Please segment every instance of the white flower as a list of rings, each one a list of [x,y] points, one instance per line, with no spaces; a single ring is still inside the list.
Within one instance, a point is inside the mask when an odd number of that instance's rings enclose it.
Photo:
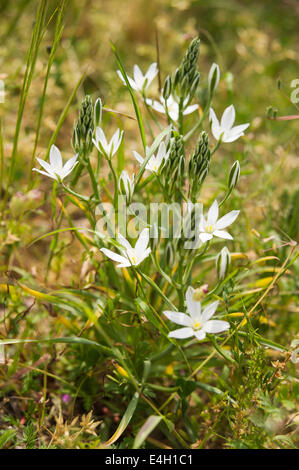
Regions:
[[[123,131],[117,130],[112,137],[109,143],[108,143],[105,135],[103,131],[100,127],[96,127],[96,130],[95,135],[96,139],[92,139],[94,144],[101,153],[104,153],[110,158],[116,153],[119,147],[122,140],[123,135]]]
[[[100,252],[101,251],[108,257],[114,261],[120,263],[116,266],[120,268],[139,265],[150,253],[152,248],[148,247],[149,239],[149,229],[145,228],[141,232],[137,241],[134,248],[131,245],[120,233],[118,236],[118,242],[120,242],[122,255],[117,254],[106,248],[101,248]]]
[[[179,105],[172,95],[165,101],[162,95],[160,98],[160,102],[156,101],[157,100],[146,99],[146,103],[152,107],[155,110],[161,113],[166,113],[166,104],[167,106],[167,110],[170,117],[173,121],[177,121],[179,117]],[[194,105],[186,106],[189,100],[188,96],[183,103],[183,115],[187,115],[193,112],[198,109],[198,105]]]
[[[123,170],[119,178],[119,189],[122,194],[125,193],[129,201],[131,200],[134,190],[135,186],[134,175],[130,179],[128,172],[125,170]]]
[[[63,165],[61,154],[58,148],[53,144],[50,149],[50,153],[49,157],[50,163],[47,162],[38,158],[36,159],[44,169],[45,171],[40,170],[33,167],[33,171],[36,171],[53,179],[57,181],[62,180],[71,172],[77,163],[78,154],[72,157],[66,162],[64,166]]]
[[[214,314],[218,306],[219,301],[214,302],[207,305],[201,313],[201,302],[194,299],[195,290],[190,286],[189,286],[186,293],[186,302],[189,315],[181,312],[169,311],[163,311],[164,315],[173,322],[185,327],[173,331],[169,333],[168,337],[182,339],[194,336],[199,340],[203,340],[206,336],[206,333],[219,333],[228,330],[230,326],[228,322],[219,320],[209,320]]]
[[[222,116],[220,124],[213,109],[210,107],[210,112],[209,119],[211,123],[211,130],[214,137],[217,140],[221,139],[222,142],[234,142],[240,137],[244,135],[244,131],[249,127],[249,123],[244,124],[233,127],[235,119],[235,109],[233,104],[226,108]]]
[[[164,164],[167,159],[169,156],[170,151],[169,149],[167,153],[166,151],[166,146],[164,142],[162,141],[159,146],[158,151],[156,156],[153,154],[148,161],[145,167],[145,169],[146,169],[152,172],[157,173],[159,170],[162,164]],[[142,165],[144,161],[144,158],[139,154],[135,151],[133,151],[133,153],[138,162]],[[148,155],[149,151],[149,147],[146,147],[146,155]]]
[[[130,84],[132,88],[136,91],[142,92],[146,90],[153,80],[157,74],[158,72],[157,63],[152,63],[145,74],[144,76],[136,63],[134,66],[134,79],[133,79],[128,76],[127,77]],[[120,70],[116,70],[120,78],[125,85],[127,85],[126,84],[125,80]]]
[[[209,209],[207,219],[202,215],[201,220],[199,226],[199,237],[203,243],[211,239],[215,236],[226,239],[234,239],[227,231],[222,230],[232,224],[238,216],[240,211],[238,210],[234,210],[228,213],[222,217],[218,220],[219,210],[217,200],[215,200]]]
[[[218,85],[220,78],[220,71],[219,66],[215,63],[213,63],[210,69],[208,77],[208,86],[210,94],[214,93]]]

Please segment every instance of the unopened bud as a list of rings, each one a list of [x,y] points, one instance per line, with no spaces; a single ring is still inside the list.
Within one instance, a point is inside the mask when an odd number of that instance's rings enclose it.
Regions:
[[[219,66],[215,63],[213,63],[210,69],[208,77],[208,83],[209,93],[211,97],[214,93],[218,85],[220,78],[220,71]]]
[[[122,194],[126,194],[127,200],[128,201],[130,201],[133,195],[135,183],[134,182],[134,174],[131,180],[127,172],[128,171],[123,170],[120,176],[119,181],[119,189],[121,193]]]
[[[102,102],[100,98],[98,98],[95,103],[94,108],[94,117],[95,127],[96,127],[100,126],[102,118]]]
[[[162,94],[165,101],[168,99],[171,93],[172,89],[172,84],[171,77],[168,75],[165,81]]]
[[[221,280],[225,278],[228,272],[231,260],[231,256],[229,250],[225,246],[217,256],[216,261],[216,266],[218,277]]]
[[[240,175],[240,165],[238,160],[236,161],[235,161],[231,169],[229,176],[228,184],[228,188],[231,190],[235,188],[239,179]]]

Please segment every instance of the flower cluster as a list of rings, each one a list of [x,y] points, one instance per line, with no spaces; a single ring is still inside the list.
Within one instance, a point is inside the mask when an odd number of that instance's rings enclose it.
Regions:
[[[240,138],[250,123],[234,126],[236,110],[233,105],[227,107],[219,121],[211,105],[211,101],[220,82],[220,68],[215,62],[211,67],[204,88],[207,104],[204,110],[196,103],[191,103],[201,95],[197,93],[201,78],[197,66],[200,41],[196,38],[191,43],[180,65],[172,76],[167,76],[159,100],[147,96],[148,90],[158,73],[157,63],[152,63],[144,75],[136,64],[131,77],[126,75],[121,65],[117,73],[125,86],[129,88],[134,103],[135,111],[138,107],[134,92],[138,93],[152,119],[162,130],[149,148],[146,144],[145,133],[139,110],[136,113],[143,144],[143,156],[133,149],[133,154],[139,165],[138,175],[131,174],[118,163],[116,170],[112,159],[119,151],[125,131],[117,129],[109,140],[101,126],[102,102],[98,97],[92,113],[92,102],[90,97],[86,97],[81,106],[79,119],[75,127],[73,138],[73,146],[78,153],[63,165],[61,154],[54,144],[50,150],[50,163],[37,158],[43,170],[33,169],[61,183],[79,162],[76,172],[79,176],[83,168],[88,168],[94,192],[90,198],[79,194],[66,186],[62,187],[89,205],[94,195],[101,203],[101,193],[99,173],[100,165],[94,171],[89,158],[92,144],[108,163],[113,177],[114,187],[114,197],[109,192],[109,188],[104,186],[105,193],[115,205],[119,194],[126,194],[125,202],[129,206],[138,188],[145,170],[152,173],[148,178],[142,181],[142,188],[152,181],[157,184],[168,203],[176,202],[180,205],[184,201],[188,203],[187,215],[183,219],[183,226],[187,216],[194,214],[193,209],[198,200],[202,185],[209,173],[212,156],[221,144],[233,142]],[[115,252],[105,247],[105,243],[102,238],[100,249],[101,253],[116,263],[116,268],[128,268],[137,269],[136,276],[142,273],[140,265],[151,254],[153,263],[165,281],[179,292],[180,310],[184,310],[184,292],[186,297],[186,312],[165,309],[164,315],[171,321],[183,327],[169,333],[169,337],[181,339],[194,337],[198,340],[204,340],[206,335],[224,332],[229,329],[229,322],[210,318],[215,314],[219,301],[209,303],[202,308],[196,291],[190,285],[186,290],[186,285],[190,284],[193,263],[197,256],[202,256],[196,250],[204,244],[203,253],[209,248],[210,241],[215,237],[227,240],[234,239],[225,229],[235,221],[239,214],[240,210],[233,210],[219,218],[219,210],[237,184],[240,174],[240,163],[236,160],[230,171],[226,195],[220,204],[215,200],[206,213],[194,218],[188,230],[189,234],[193,223],[195,239],[201,243],[197,246],[192,246],[192,255],[187,262],[185,273],[172,279],[172,272],[167,265],[161,268],[156,251],[160,241],[150,245],[150,231],[147,221],[134,246],[119,231],[117,241],[109,240],[120,252]],[[200,131],[196,147],[190,158],[186,156],[186,142],[203,124],[204,119],[208,114],[212,134],[218,142],[212,151],[207,130]],[[219,282],[225,280],[231,261],[231,254],[225,246],[216,257],[216,265]],[[183,243],[167,241],[163,255],[168,264],[176,264],[176,250],[179,254],[177,259],[179,264],[183,256]],[[189,132],[185,132],[184,116],[193,114],[194,126]],[[163,130],[154,112],[165,114],[169,127]],[[151,286],[155,285],[154,279],[144,276]],[[163,291],[156,285],[159,295]],[[159,232],[157,224],[155,232]],[[149,132],[154,135],[152,128]]]

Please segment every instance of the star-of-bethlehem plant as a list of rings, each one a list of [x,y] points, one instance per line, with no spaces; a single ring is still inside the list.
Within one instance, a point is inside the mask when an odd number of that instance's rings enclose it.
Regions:
[[[249,124],[234,125],[236,114],[233,104],[227,107],[219,122],[212,107],[212,102],[221,80],[218,64],[213,64],[205,77],[198,72],[199,39],[195,38],[191,43],[180,65],[174,73],[167,75],[161,93],[157,89],[157,74],[163,75],[164,71],[158,69],[156,63],[151,64],[144,75],[136,64],[132,74],[127,75],[121,59],[113,45],[118,67],[117,73],[132,100],[140,134],[140,147],[126,150],[126,129],[106,129],[102,120],[102,102],[99,97],[93,105],[89,96],[84,99],[73,133],[73,148],[76,155],[63,165],[59,150],[53,145],[50,154],[50,163],[39,159],[42,175],[52,178],[71,201],[78,200],[91,225],[83,238],[79,231],[73,230],[96,269],[98,281],[106,284],[106,295],[100,294],[103,313],[111,301],[116,312],[131,312],[138,315],[140,328],[146,325],[143,336],[158,334],[156,355],[165,351],[193,371],[195,354],[189,356],[188,349],[201,348],[201,343],[205,343],[227,357],[218,344],[218,338],[227,335],[233,326],[227,316],[227,306],[222,297],[223,287],[230,268],[231,256],[227,245],[233,238],[234,226],[229,234],[225,229],[238,219],[239,210],[225,211],[225,204],[238,182],[241,166],[237,160],[229,171],[225,193],[217,192],[217,198],[202,199],[202,188],[209,179],[210,166],[217,157],[216,153],[220,146],[228,145],[242,137]],[[163,237],[164,229],[161,222],[154,228],[146,221],[142,225],[136,216],[137,239],[133,240],[125,233],[118,233],[116,237],[96,233],[96,207],[102,207],[107,200],[114,204],[116,223],[119,217],[118,196],[123,195],[132,215],[136,204],[144,203],[146,207],[154,200],[171,204],[187,204],[193,225],[193,234],[198,241],[192,249],[186,249],[181,237]],[[147,379],[134,379],[122,348],[114,345],[109,354],[120,363],[129,382],[137,385]],[[122,344],[122,337],[111,331],[107,317],[103,314],[98,320],[106,345]],[[207,290],[202,270],[206,271],[205,259],[215,260],[213,268],[218,281]],[[89,195],[80,193],[80,176],[82,172],[89,174],[92,189]],[[203,213],[199,220],[192,216],[196,203],[203,203]],[[102,176],[102,167],[105,161],[110,173],[108,179]],[[109,299],[109,290],[117,292],[117,296]],[[72,172],[68,183],[62,181]],[[124,343],[129,339],[124,332]],[[182,327],[173,330],[175,324]],[[112,135],[110,142],[106,135]],[[125,126],[126,115],[122,118]]]

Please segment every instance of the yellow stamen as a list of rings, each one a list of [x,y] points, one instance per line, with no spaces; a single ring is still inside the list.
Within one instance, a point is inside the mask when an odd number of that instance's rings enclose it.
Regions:
[[[197,329],[201,326],[200,322],[195,322],[194,325],[194,329]]]
[[[207,225],[206,229],[208,233],[211,233],[213,229],[212,225]]]

